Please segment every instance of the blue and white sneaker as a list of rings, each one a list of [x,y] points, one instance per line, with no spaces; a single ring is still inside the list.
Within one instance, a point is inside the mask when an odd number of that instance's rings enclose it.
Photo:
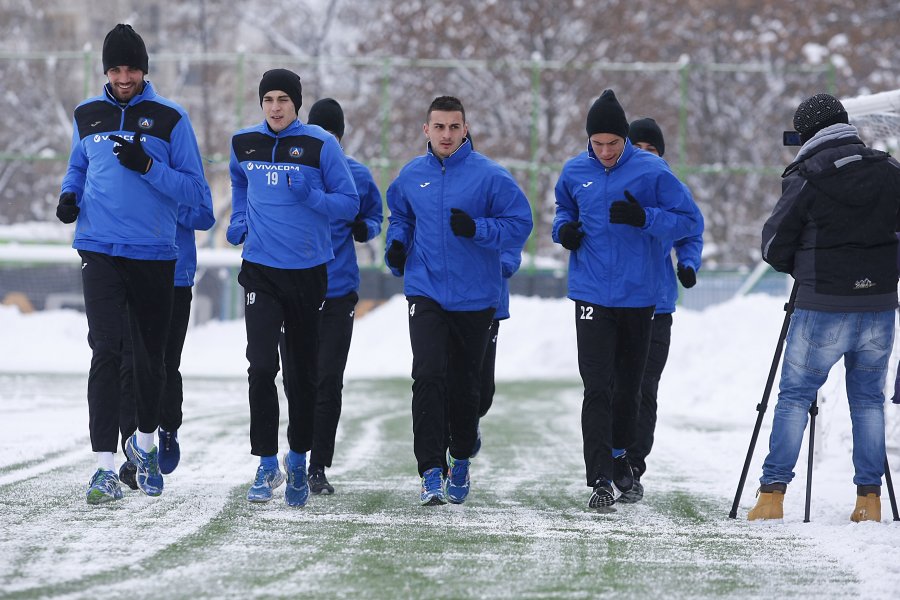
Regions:
[[[180,457],[180,446],[178,441],[177,430],[171,432],[158,428],[159,446],[159,469],[162,474],[169,474],[175,470],[179,463]]]
[[[305,455],[303,455],[303,459],[296,464],[292,464],[289,458],[289,454],[287,452],[282,459],[287,477],[287,483],[285,493],[285,502],[290,506],[294,506],[301,507],[306,505],[309,497],[310,491],[306,469],[306,464]]]
[[[162,493],[164,484],[162,475],[159,470],[158,459],[158,450],[155,445],[149,452],[142,451],[137,444],[136,434],[133,434],[126,443],[125,452],[128,458],[137,468],[136,477],[138,488],[148,496],[158,496]]]
[[[445,493],[449,502],[456,504],[460,504],[464,502],[469,493],[470,487],[469,468],[470,464],[470,460],[466,459],[455,459],[448,452],[448,474],[445,484]]]
[[[422,506],[441,505],[446,504],[442,471],[441,467],[435,467],[425,471],[422,477],[420,499]]]
[[[266,469],[264,466],[260,465],[257,470],[255,481],[248,491],[247,498],[249,502],[267,502],[271,500],[273,496],[273,490],[280,486],[285,480],[284,476],[279,468],[271,469]]]
[[[118,476],[112,471],[98,468],[92,477],[86,493],[86,502],[91,505],[96,505],[122,499],[124,495],[120,486]]]

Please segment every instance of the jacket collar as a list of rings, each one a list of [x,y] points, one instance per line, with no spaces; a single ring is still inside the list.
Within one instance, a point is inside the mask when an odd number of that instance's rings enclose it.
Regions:
[[[144,85],[141,93],[136,95],[130,99],[126,106],[131,106],[146,100],[152,100],[157,95],[150,81],[144,80],[143,83]],[[104,95],[106,100],[117,105],[121,105],[112,92],[110,83],[106,83],[104,86]]]
[[[628,138],[625,138],[623,152],[621,153],[614,166],[607,168],[610,169],[615,169],[629,160],[636,150]],[[607,169],[600,161],[597,157],[589,140],[587,143],[587,153],[590,158],[595,161],[600,168]]]
[[[264,118],[259,127],[259,131],[265,134],[276,138],[298,134],[303,125],[297,118],[293,122],[284,129],[277,133],[271,130],[266,120]]]
[[[787,166],[782,175],[784,177],[794,171],[800,163],[811,158],[819,152],[827,149],[850,144],[864,144],[859,137],[857,128],[852,125],[840,123],[824,128],[818,132],[800,148],[793,162]]]
[[[465,138],[459,147],[449,156],[442,160],[437,157],[433,152],[430,142],[426,143],[426,155],[440,164],[447,167],[462,163],[473,151],[472,146],[468,138]]]

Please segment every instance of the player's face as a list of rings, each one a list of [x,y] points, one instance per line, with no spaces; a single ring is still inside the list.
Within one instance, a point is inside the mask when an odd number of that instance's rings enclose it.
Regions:
[[[614,134],[608,133],[597,133],[589,137],[593,151],[604,167],[609,168],[613,167],[624,150],[624,139]]]
[[[657,148],[652,144],[645,142],[636,142],[634,145],[640,149],[647,151],[659,156],[659,152]]]
[[[107,76],[114,96],[119,102],[127,102],[143,90],[143,71],[134,67],[122,65],[110,68],[107,72]]]
[[[429,121],[424,126],[425,134],[431,144],[432,151],[438,158],[443,159],[448,157],[459,148],[467,134],[467,127],[464,121],[462,111],[440,111],[434,110],[429,116]]]
[[[279,90],[273,90],[268,92],[263,96],[262,103],[262,108],[266,121],[273,132],[277,133],[281,131],[296,120],[297,116],[297,111],[290,97],[286,92]]]

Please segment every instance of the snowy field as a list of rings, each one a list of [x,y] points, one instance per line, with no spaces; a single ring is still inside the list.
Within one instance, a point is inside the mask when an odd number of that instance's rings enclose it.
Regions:
[[[0,565],[0,598],[211,597],[523,598],[665,597],[670,598],[847,597],[894,598],[900,586],[900,523],[892,522],[887,493],[883,494],[882,523],[850,523],[855,494],[850,457],[850,428],[842,375],[836,368],[824,389],[818,421],[810,523],[803,523],[806,475],[805,445],[785,502],[785,525],[752,526],[746,522],[767,444],[775,398],[771,399],[736,519],[728,518],[783,316],[783,299],[754,295],[698,312],[676,312],[671,354],[660,388],[660,410],[656,444],[647,464],[645,501],[604,515],[587,509],[579,421],[581,390],[577,372],[572,302],[513,297],[512,319],[501,324],[498,358],[498,391],[494,406],[482,425],[486,445],[472,467],[472,493],[465,505],[420,508],[411,434],[409,352],[405,301],[398,297],[356,322],[334,467],[328,474],[338,493],[331,497],[313,497],[303,510],[286,507],[280,490],[270,505],[251,505],[244,499],[257,462],[249,453],[243,322],[214,322],[189,330],[184,358],[185,392],[182,465],[166,479],[165,493],[156,499],[128,490],[124,500],[107,507],[88,507],[83,490],[94,468],[87,431],[86,376],[90,360],[83,314],[67,311],[21,315],[14,308],[0,307]],[[900,406],[887,403],[888,447],[894,474],[900,473]]]

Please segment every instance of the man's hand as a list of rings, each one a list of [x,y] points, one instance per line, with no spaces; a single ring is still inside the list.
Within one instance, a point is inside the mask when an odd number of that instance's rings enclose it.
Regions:
[[[76,202],[76,195],[72,192],[65,192],[60,195],[59,199],[59,203],[56,210],[56,216],[62,223],[69,224],[73,223],[78,217],[80,210]]]
[[[646,212],[630,192],[629,193],[626,189],[624,193],[627,201],[615,201],[610,207],[610,223],[619,224],[625,224],[640,228],[644,226],[646,222]]]
[[[580,229],[582,224],[579,220],[575,222],[568,222],[561,226],[558,231],[558,235],[561,245],[565,248],[571,251],[575,251],[579,249],[586,232]]]
[[[369,238],[368,224],[358,215],[354,221],[350,225],[352,235],[355,241],[361,243],[367,242]]]
[[[398,270],[401,275],[404,275],[405,264],[407,257],[406,250],[403,244],[397,240],[393,240],[386,253],[386,261],[388,266]]]
[[[152,165],[152,159],[147,155],[142,146],[140,134],[134,134],[134,142],[130,143],[120,136],[116,135],[110,135],[109,139],[117,143],[113,148],[113,152],[117,157],[121,165],[143,175],[149,171]]]
[[[457,208],[451,208],[451,212],[450,223],[451,229],[456,236],[470,238],[474,237],[476,230],[476,225],[474,220],[469,214],[462,210]]]
[[[692,288],[696,283],[696,274],[693,268],[689,266],[685,266],[678,262],[677,267],[677,276],[679,280],[684,288]]]
[[[229,226],[226,232],[226,238],[229,243],[236,246],[242,244],[246,239],[248,232],[248,228],[244,214],[240,213],[237,215],[233,215]]]

